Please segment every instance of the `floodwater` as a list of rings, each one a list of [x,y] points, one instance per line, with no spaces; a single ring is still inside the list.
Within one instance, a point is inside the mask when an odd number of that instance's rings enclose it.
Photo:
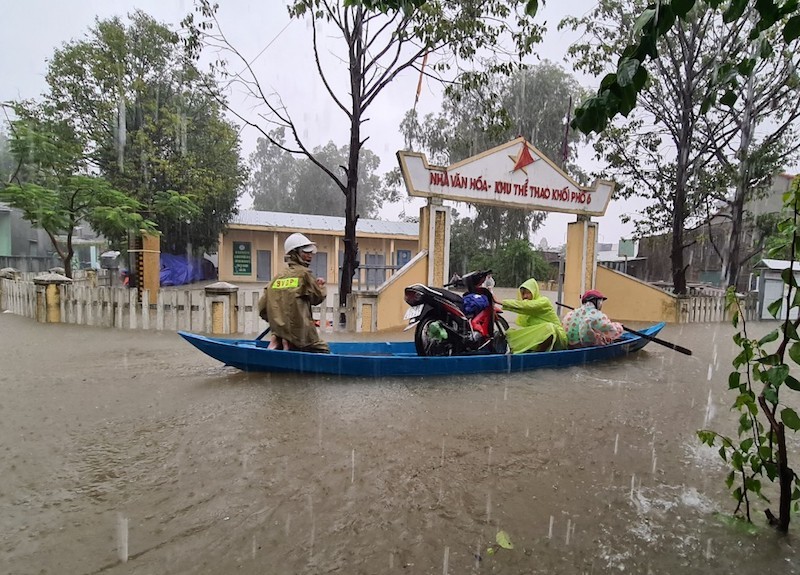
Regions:
[[[135,332],[62,325],[45,325],[5,313],[0,316],[0,572],[20,574],[223,574],[603,574],[800,573],[797,537],[800,521],[796,516],[788,537],[764,527],[763,504],[755,503],[753,532],[727,520],[735,507],[723,484],[727,472],[714,451],[700,446],[694,431],[704,427],[730,432],[736,424],[727,387],[732,328],[726,325],[670,326],[659,336],[695,350],[691,358],[654,344],[632,357],[605,364],[511,375],[372,380],[243,373],[216,363],[170,332]],[[514,549],[492,548],[500,530],[508,534]],[[775,324],[758,325],[762,333]]]

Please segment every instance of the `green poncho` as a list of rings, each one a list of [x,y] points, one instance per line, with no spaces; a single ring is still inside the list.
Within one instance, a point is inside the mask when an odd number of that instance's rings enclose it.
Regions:
[[[520,287],[529,290],[534,298],[523,301],[521,291],[518,299],[502,300],[503,309],[517,313],[517,323],[521,328],[509,330],[507,337],[509,346],[513,353],[522,353],[536,350],[549,339],[550,344],[546,347],[546,351],[566,349],[567,345],[567,337],[554,306],[549,299],[541,295],[538,284],[535,279],[531,278],[523,283]]]

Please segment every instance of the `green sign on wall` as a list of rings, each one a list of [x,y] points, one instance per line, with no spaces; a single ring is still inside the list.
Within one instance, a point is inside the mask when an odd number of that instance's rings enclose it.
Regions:
[[[252,275],[251,244],[250,242],[233,242],[233,275]]]

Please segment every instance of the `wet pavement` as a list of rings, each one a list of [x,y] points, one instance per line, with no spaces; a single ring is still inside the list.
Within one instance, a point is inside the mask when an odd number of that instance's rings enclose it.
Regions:
[[[755,505],[756,530],[749,532],[727,520],[735,507],[723,484],[726,472],[715,451],[700,446],[694,432],[702,427],[735,432],[736,420],[727,387],[733,329],[726,325],[668,326],[659,336],[694,350],[692,358],[653,344],[633,356],[604,364],[510,375],[370,380],[243,373],[223,366],[190,347],[175,334],[43,324],[0,313],[0,469],[0,571],[7,573],[146,573],[349,574],[800,573],[796,536],[781,537],[764,526],[763,504]],[[514,549],[491,548],[501,529],[510,536]],[[758,324],[754,330],[765,332],[775,324]]]

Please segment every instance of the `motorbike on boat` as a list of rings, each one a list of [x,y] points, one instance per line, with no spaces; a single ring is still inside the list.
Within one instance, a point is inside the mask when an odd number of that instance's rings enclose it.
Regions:
[[[506,333],[509,327],[508,323],[501,315],[502,309],[494,300],[492,292],[483,285],[492,270],[472,271],[462,276],[454,275],[443,288],[414,284],[405,288],[404,299],[410,307],[403,318],[409,320],[408,330],[416,325],[414,342],[417,354],[421,356],[445,356],[475,354],[500,354],[507,353]],[[466,289],[463,295],[450,291],[448,287]]]

